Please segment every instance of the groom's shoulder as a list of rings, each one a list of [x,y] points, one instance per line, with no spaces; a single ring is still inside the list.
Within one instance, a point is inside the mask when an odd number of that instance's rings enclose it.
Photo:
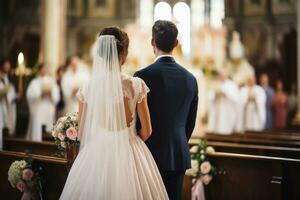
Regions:
[[[188,70],[187,69],[187,68],[183,66],[178,63],[176,63],[176,64],[181,71],[182,72],[186,75],[185,76],[194,81],[196,81],[196,79],[194,75]]]
[[[154,63],[152,64],[151,64],[135,72],[134,76],[140,77],[141,76],[149,74],[151,72],[153,72],[155,65],[155,63]]]

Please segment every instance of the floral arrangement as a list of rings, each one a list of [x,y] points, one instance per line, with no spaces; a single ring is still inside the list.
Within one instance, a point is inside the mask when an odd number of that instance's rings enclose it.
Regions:
[[[214,148],[210,146],[207,146],[207,142],[206,141],[202,141],[198,144],[200,145],[195,145],[190,149],[191,157],[191,169],[186,170],[186,175],[191,176],[196,179],[202,180],[203,184],[208,185],[212,179],[215,174],[216,176],[216,169],[215,167],[211,165],[208,154],[213,153],[215,152]]]
[[[23,192],[23,196],[22,199],[31,199],[28,197],[31,197],[33,193],[34,194],[40,193],[42,189],[41,186],[41,179],[40,175],[41,171],[41,168],[34,168],[32,163],[32,159],[29,155],[26,160],[14,161],[11,165],[8,171],[8,180],[13,188],[17,188],[20,192]]]
[[[52,130],[52,136],[54,137],[55,141],[55,142],[58,146],[58,150],[59,150],[58,154],[61,156],[65,155],[66,150],[70,148],[71,145],[76,144],[74,145],[78,145],[80,144],[78,136],[78,121],[77,123],[78,114],[77,112],[73,112],[66,115],[58,119],[58,120],[54,125],[54,126]]]

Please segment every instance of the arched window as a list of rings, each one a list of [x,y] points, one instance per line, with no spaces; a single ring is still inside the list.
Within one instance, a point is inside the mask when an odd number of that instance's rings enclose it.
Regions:
[[[222,20],[224,19],[225,11],[224,4],[224,0],[211,0],[211,4],[210,19],[210,25],[213,27],[218,28],[222,26]]]
[[[178,2],[180,3],[176,3],[173,9],[173,15],[178,28],[179,34],[179,41],[181,45],[183,54],[186,57],[190,56],[190,49],[191,31],[191,27],[190,12],[190,8],[187,4],[183,2]]]
[[[171,20],[172,18],[172,11],[171,7],[168,3],[164,2],[160,2],[156,4],[154,8],[154,21],[161,20],[159,19],[164,20]]]
[[[192,23],[192,27],[198,29],[196,28],[202,27],[205,23],[205,0],[192,0],[191,3],[191,12],[192,18],[191,16]]]
[[[139,21],[141,26],[147,27],[151,27],[153,22],[153,0],[140,0],[140,6],[139,10],[140,14],[140,18]]]

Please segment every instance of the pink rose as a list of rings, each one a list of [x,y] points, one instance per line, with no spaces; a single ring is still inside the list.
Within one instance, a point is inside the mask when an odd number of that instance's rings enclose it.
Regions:
[[[62,142],[65,138],[65,137],[62,133],[58,133],[58,137]]]
[[[32,170],[30,169],[24,169],[23,171],[22,178],[27,181],[30,181],[32,178],[34,174]]]
[[[210,172],[211,168],[211,166],[209,162],[207,161],[206,161],[202,163],[200,167],[200,169],[202,174],[208,174]]]
[[[203,184],[208,185],[212,179],[212,176],[208,175],[203,175],[205,176],[201,177],[201,182],[202,180]]]
[[[67,129],[66,134],[68,138],[72,140],[76,140],[78,134],[75,128],[73,127],[69,127],[71,128]]]
[[[17,189],[18,189],[22,192],[25,191],[26,187],[26,185],[23,181],[19,181],[19,183],[18,181],[16,185]]]

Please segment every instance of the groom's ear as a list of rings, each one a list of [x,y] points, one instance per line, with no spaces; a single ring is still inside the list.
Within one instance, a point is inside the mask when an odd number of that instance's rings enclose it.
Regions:
[[[156,47],[156,44],[153,38],[151,40],[151,45],[154,47]]]
[[[178,39],[177,38],[175,42],[174,49],[178,44]]]

